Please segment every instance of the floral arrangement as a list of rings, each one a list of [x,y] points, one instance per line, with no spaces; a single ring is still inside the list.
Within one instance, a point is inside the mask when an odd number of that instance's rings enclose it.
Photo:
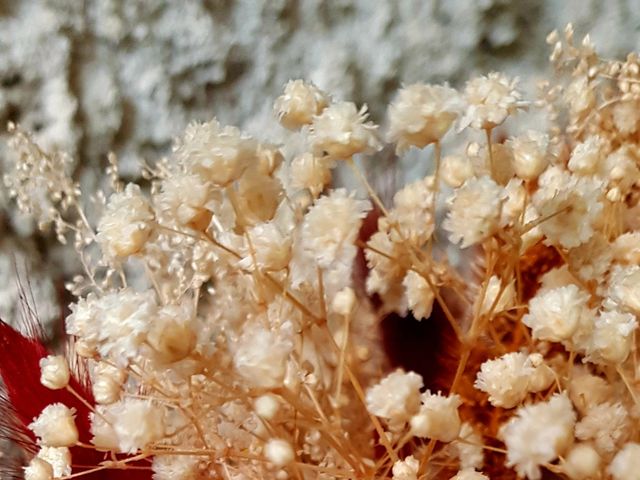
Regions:
[[[16,167],[4,180],[21,211],[31,214],[43,230],[53,229],[62,244],[70,241],[85,271],[66,286],[76,299],[65,322],[70,341],[66,356],[49,353],[38,338],[0,324],[0,371],[5,383],[0,430],[23,447],[29,459],[23,475],[28,480],[121,478],[188,479],[323,479],[364,478],[481,480],[506,478],[635,479],[640,471],[640,388],[636,336],[640,306],[640,61],[633,53],[623,61],[600,59],[587,36],[577,45],[570,25],[562,35],[550,34],[555,81],[541,83],[537,100],[524,100],[516,81],[498,72],[470,80],[460,93],[446,85],[411,84],[402,88],[389,108],[385,133],[367,119],[367,108],[334,99],[311,83],[291,80],[273,106],[277,119],[290,133],[284,146],[260,142],[216,121],[191,124],[176,142],[171,156],[145,168],[141,185],[122,183],[114,156],[107,171],[111,191],[86,197],[68,172],[69,157],[40,149],[28,133],[10,125]],[[372,162],[388,141],[399,155],[412,148],[433,152],[433,174],[402,187],[386,205],[374,191],[358,163]],[[333,171],[340,163],[354,169],[370,199],[331,185]],[[388,336],[401,326],[428,332],[424,344],[406,337],[393,345]],[[539,129],[517,131],[517,118],[536,115]],[[100,213],[95,226],[84,209],[88,204]]]

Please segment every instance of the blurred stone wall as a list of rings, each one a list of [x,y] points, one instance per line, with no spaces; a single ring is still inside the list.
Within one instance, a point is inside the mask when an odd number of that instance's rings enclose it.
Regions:
[[[527,79],[525,86],[548,73],[545,35],[573,21],[578,35],[590,32],[600,52],[607,56],[619,56],[638,48],[640,37],[640,0],[106,0],[0,0],[0,126],[13,120],[34,133],[44,147],[67,149],[76,159],[76,175],[89,192],[95,185],[110,150],[119,155],[125,177],[136,178],[140,159],[153,159],[167,152],[173,139],[189,120],[217,117],[223,122],[235,124],[264,139],[278,140],[280,133],[271,117],[271,104],[288,78],[308,78],[337,97],[369,104],[373,120],[383,122],[385,107],[401,83],[448,81],[458,87],[472,74],[498,70]],[[26,267],[41,318],[48,323],[60,317],[64,297],[63,280],[76,266],[62,254],[53,237],[34,234],[33,224],[17,215],[0,190],[0,317],[14,319],[18,292],[14,276],[15,264]],[[0,133],[0,173],[7,160],[5,137]]]

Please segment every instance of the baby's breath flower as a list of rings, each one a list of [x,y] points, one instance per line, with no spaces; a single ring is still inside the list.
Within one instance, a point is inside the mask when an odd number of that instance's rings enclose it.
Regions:
[[[584,441],[591,440],[599,452],[607,455],[613,453],[622,443],[628,439],[631,432],[632,425],[632,421],[626,408],[619,402],[606,402],[597,405],[589,409],[586,414],[575,426],[575,434],[577,438]]]
[[[245,330],[237,342],[233,357],[235,366],[239,374],[252,386],[264,388],[275,388],[283,386],[286,370],[286,361],[293,348],[293,343],[291,338],[292,332],[288,332],[286,327],[281,327],[279,334],[274,331],[258,326]]]
[[[602,182],[594,179],[574,176],[555,167],[550,167],[539,178],[540,188],[532,197],[532,201],[540,216],[546,219],[539,225],[550,243],[556,243],[566,248],[576,247],[588,241],[594,233],[594,226],[603,208],[600,198],[602,194]]]
[[[481,365],[481,369],[478,373],[474,386],[480,390],[489,394],[489,400],[492,405],[505,408],[512,408],[521,403],[529,392],[543,390],[553,381],[553,374],[545,364],[535,365],[531,356],[521,352],[512,352],[493,360],[488,360]],[[549,372],[547,373],[537,374],[538,369]],[[543,380],[537,383],[533,380]]]
[[[422,148],[432,143],[437,142],[446,134],[457,117],[461,107],[459,94],[453,89],[445,85],[412,84],[401,89],[396,98],[389,108],[389,140],[397,144],[397,152],[401,153],[411,146]]]
[[[632,333],[637,329],[638,325],[637,319],[634,315],[627,313],[622,313],[615,311],[602,311],[595,320],[594,328],[591,340],[586,349],[587,359],[595,363],[606,364],[620,364],[627,358],[631,350],[633,338]]]
[[[568,285],[550,290],[543,291],[530,300],[529,311],[522,319],[523,323],[532,329],[534,338],[558,342],[569,341],[572,337],[581,327],[589,325],[593,320],[594,312],[588,308],[589,294],[581,290],[575,285]]]
[[[449,186],[453,188],[459,188],[469,179],[474,176],[474,171],[472,162],[466,155],[460,154],[462,155],[451,155],[444,158],[442,162],[440,173],[442,180]]]
[[[609,277],[607,296],[607,302],[613,306],[617,306],[621,309],[637,313],[640,312],[640,266],[636,265],[628,266],[615,266]]]
[[[423,385],[421,376],[413,372],[404,372],[401,370],[396,370],[382,379],[380,382],[370,388],[366,394],[366,402],[367,410],[372,414],[388,420],[392,424],[398,426],[402,425],[414,414],[419,410],[420,404],[420,389]]]
[[[169,363],[181,360],[188,356],[194,348],[196,340],[195,321],[193,312],[188,302],[180,305],[166,305],[159,309],[151,325],[147,335],[147,341],[149,345],[154,351],[154,355],[161,363]]]
[[[115,258],[123,258],[138,253],[144,246],[151,232],[154,216],[148,201],[141,193],[140,187],[134,184],[128,184],[123,192],[113,194],[110,198],[105,212],[98,223],[98,232],[97,239],[106,255]]]
[[[547,401],[523,407],[518,409],[515,416],[502,426],[499,433],[507,448],[507,465],[513,467],[520,476],[525,476],[531,480],[537,480],[541,478],[540,466],[553,461],[569,447],[573,439],[573,429],[576,419],[576,415],[568,398],[565,394],[556,394]]]
[[[24,476],[25,480],[53,480],[54,476],[53,467],[46,461],[38,457],[34,457],[24,469]]]
[[[416,320],[428,319],[431,314],[435,297],[435,279],[430,276],[431,286],[423,276],[413,271],[408,271],[403,280],[402,284],[405,289],[405,295],[407,300],[407,304],[413,315]]]
[[[412,456],[408,456],[403,460],[398,460],[393,464],[392,470],[393,480],[417,480],[417,478],[419,467],[419,462],[416,458]]]
[[[447,217],[443,223],[443,227],[450,232],[450,240],[454,243],[460,243],[462,249],[481,242],[491,236],[498,229],[503,195],[503,189],[487,176],[472,178],[466,181],[462,187],[456,191],[450,203],[450,209]]]
[[[434,395],[429,390],[421,395],[421,406],[418,412],[410,419],[411,433],[418,437],[434,439],[443,442],[451,442],[457,438],[460,432],[461,426],[461,421],[459,416],[458,409],[462,402],[461,398],[455,394],[448,396],[444,396],[439,393]]]
[[[208,227],[211,220],[212,213],[208,204],[211,199],[212,192],[211,185],[196,174],[175,173],[162,181],[161,186],[161,192],[156,196],[155,201],[158,210],[162,212],[178,224],[202,231]]]
[[[33,431],[42,445],[52,447],[65,447],[74,446],[78,441],[78,431],[74,422],[75,411],[60,403],[55,403],[47,406],[35,420],[29,425],[29,429]]]
[[[135,453],[155,442],[162,439],[165,434],[165,413],[163,408],[148,400],[128,398],[110,405],[97,407],[97,413],[91,413],[91,432],[94,436],[92,442],[96,447],[111,449],[123,453]]]
[[[506,76],[495,71],[486,76],[478,77],[466,83],[464,94],[467,104],[467,110],[461,121],[462,126],[471,126],[477,129],[491,129],[503,123],[509,115],[515,114],[517,110],[523,108],[520,93],[516,90],[518,79],[510,79]]]
[[[583,142],[575,146],[573,150],[567,166],[572,172],[583,175],[592,175],[597,173],[608,152],[608,143],[606,139],[600,136],[595,135],[589,137]]]
[[[484,458],[483,441],[482,437],[474,427],[469,422],[464,422],[461,427],[460,431],[459,438],[450,444],[459,461],[461,469],[480,469],[484,462]]]
[[[118,401],[122,392],[122,386],[126,378],[124,371],[104,362],[99,362],[95,366],[93,378],[91,384],[94,397],[96,403],[106,405],[114,403]]]
[[[198,477],[198,469],[201,459],[201,457],[189,455],[174,455],[167,454],[163,455],[154,455],[152,466],[154,480],[190,480]]]
[[[86,299],[80,299],[78,303],[71,306],[72,313],[66,320],[67,334],[78,336],[95,346],[103,358],[108,358],[124,366],[139,354],[142,345],[146,339],[152,320],[156,314],[157,308],[153,292],[149,291],[142,293],[135,292],[131,288],[107,294],[99,298],[90,294]]]
[[[377,126],[370,122],[366,122],[367,116],[367,109],[365,105],[358,111],[354,103],[347,102],[340,102],[327,107],[322,113],[314,118],[309,137],[315,153],[320,156],[327,156],[332,159],[341,160],[350,159],[353,155],[361,153],[374,153],[382,147],[377,137]]]
[[[274,104],[274,111],[277,118],[284,127],[294,130],[298,129],[305,125],[312,123],[314,116],[321,114],[324,109],[328,106],[330,100],[327,94],[321,90],[312,83],[299,80],[290,80],[285,86],[283,95],[277,98]]]
[[[593,446],[587,443],[576,443],[566,456],[565,461],[562,467],[565,474],[572,480],[585,480],[596,477],[599,473],[602,461],[600,456]]]
[[[414,245],[421,246],[429,240],[435,228],[435,219],[433,218],[435,197],[435,182],[434,177],[428,176],[420,180],[408,184],[393,196],[394,207],[389,213],[388,221],[394,226],[389,230],[392,236],[400,235],[399,242],[409,242]]]
[[[43,446],[38,453],[36,458],[43,460],[53,467],[53,477],[58,478],[72,474],[72,469],[71,464],[72,460],[69,448],[65,447],[49,447]]]
[[[450,480],[488,480],[490,478],[480,472],[478,472],[473,469],[463,469],[458,472],[455,476],[450,478]]]
[[[323,157],[318,157],[308,152],[294,158],[290,166],[291,186],[295,189],[308,189],[314,197],[317,197],[331,181],[331,170],[335,164],[334,160]]]
[[[178,161],[185,169],[187,173],[194,173],[200,176],[204,182],[210,182],[219,186],[224,186],[239,178],[251,161],[256,158],[258,145],[256,141],[242,134],[237,128],[229,126],[222,127],[217,120],[213,118],[210,122],[202,123],[192,122],[186,129],[183,137],[175,142],[174,153]]]
[[[538,177],[542,173],[549,163],[549,151],[548,153],[549,141],[548,136],[535,131],[529,130],[523,135],[510,139],[509,142],[513,152],[513,167],[516,175],[525,180],[532,180]]]
[[[607,470],[612,476],[614,480],[628,480],[637,477],[637,475],[640,470],[640,444],[631,442],[629,442],[617,453]]]
[[[40,363],[41,374],[40,378],[41,384],[50,389],[54,390],[63,389],[68,385],[70,378],[70,373],[68,364],[66,360],[63,356],[57,356],[51,355],[41,359],[39,363]]]
[[[272,222],[255,224],[247,233],[254,251],[248,251],[245,257],[239,264],[244,268],[253,268],[255,264],[258,268],[269,271],[276,271],[285,268],[289,263],[291,256],[291,251],[292,241],[291,237],[281,230],[276,223]]]
[[[278,438],[268,439],[264,449],[266,458],[277,467],[282,467],[289,464],[295,460],[295,453],[289,442]]]

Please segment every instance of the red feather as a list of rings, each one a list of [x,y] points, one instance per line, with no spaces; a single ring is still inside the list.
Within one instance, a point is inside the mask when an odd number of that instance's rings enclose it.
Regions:
[[[38,449],[35,436],[27,427],[47,405],[54,403],[62,403],[76,411],[76,424],[81,442],[89,444],[92,437],[90,430],[90,409],[75,396],[66,390],[52,390],[45,387],[40,383],[40,360],[50,354],[46,347],[37,339],[27,337],[0,320],[0,375],[4,383],[4,391],[0,396],[0,436],[7,438],[23,448],[28,454],[33,455]],[[127,470],[102,470],[82,477],[90,480],[115,478],[122,479],[151,479],[151,472],[147,470]],[[105,459],[105,454],[88,448],[72,447],[71,452],[73,464],[85,467],[96,466]],[[90,387],[73,377],[68,385],[90,405],[95,405]],[[16,465],[4,465],[0,472],[16,477]],[[75,474],[81,469],[74,469]],[[138,463],[133,465],[146,465]]]

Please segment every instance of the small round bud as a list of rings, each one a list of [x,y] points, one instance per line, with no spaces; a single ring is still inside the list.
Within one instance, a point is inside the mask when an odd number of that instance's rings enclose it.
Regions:
[[[35,457],[29,462],[28,466],[24,467],[24,476],[25,480],[53,480],[53,469],[51,465],[47,462],[37,457]]]
[[[266,394],[257,398],[254,402],[254,406],[256,414],[260,417],[269,420],[275,417],[280,405],[277,397],[271,394]]]
[[[276,466],[281,467],[286,466],[295,460],[295,454],[290,444],[286,441],[282,439],[270,439],[265,446],[265,455],[268,460]]]
[[[601,459],[594,447],[588,444],[576,444],[566,457],[566,462],[563,466],[564,473],[572,480],[582,480],[597,477],[601,463]]]
[[[63,389],[68,385],[70,378],[70,373],[67,361],[64,357],[51,355],[41,359],[39,363],[41,371],[41,375],[40,380],[41,384],[50,389],[54,390]]]
[[[334,312],[340,315],[347,316],[352,312],[355,306],[356,300],[355,294],[352,288],[347,287],[336,293],[332,303],[331,308]]]

